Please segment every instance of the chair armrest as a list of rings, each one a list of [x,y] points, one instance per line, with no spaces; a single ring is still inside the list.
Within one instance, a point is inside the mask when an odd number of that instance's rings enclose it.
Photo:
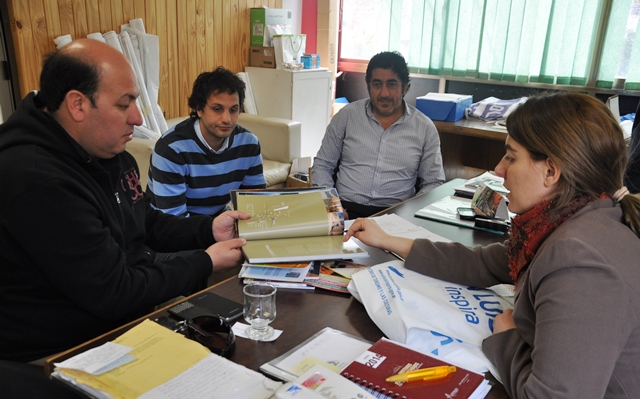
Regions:
[[[150,158],[154,148],[156,140],[133,137],[131,141],[126,146],[126,150],[136,159],[140,172],[140,180],[143,190],[146,190],[148,177],[148,172],[150,165]]]
[[[299,122],[286,119],[273,117],[267,117],[244,113],[240,113],[237,123],[256,135],[260,142],[263,159],[273,160],[284,163],[290,163],[295,159],[301,157],[301,123]]]

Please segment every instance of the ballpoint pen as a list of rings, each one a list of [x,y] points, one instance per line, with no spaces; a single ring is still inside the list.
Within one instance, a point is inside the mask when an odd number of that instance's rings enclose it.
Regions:
[[[444,378],[450,374],[456,371],[456,366],[438,366],[429,368],[415,370],[391,376],[385,379],[388,382],[408,382],[420,380],[426,381],[430,381]]]

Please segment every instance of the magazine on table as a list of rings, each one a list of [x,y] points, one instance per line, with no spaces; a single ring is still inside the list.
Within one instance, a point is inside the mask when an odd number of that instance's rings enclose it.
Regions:
[[[503,186],[504,179],[493,172],[487,171],[480,175],[465,181],[463,185],[454,188],[456,195],[467,198],[473,198],[477,188],[481,184],[491,187],[495,191],[503,195],[507,194],[509,191]]]
[[[364,339],[329,327],[325,327],[314,335],[282,355],[260,366],[260,370],[267,375],[283,381],[293,381],[319,363],[333,371],[338,372],[348,365],[370,347],[373,343]]]
[[[414,216],[455,225],[489,232],[502,235],[507,233],[510,226],[510,220],[515,215],[509,212],[507,206],[505,198],[499,193],[483,183],[480,183],[474,194],[472,199],[456,196],[448,196],[432,203],[422,208],[415,213]]]

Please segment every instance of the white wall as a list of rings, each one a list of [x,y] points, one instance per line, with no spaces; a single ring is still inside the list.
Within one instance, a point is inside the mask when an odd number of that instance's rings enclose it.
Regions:
[[[282,8],[287,9],[292,9],[292,33],[301,33],[301,24],[302,2],[304,0],[282,0]]]

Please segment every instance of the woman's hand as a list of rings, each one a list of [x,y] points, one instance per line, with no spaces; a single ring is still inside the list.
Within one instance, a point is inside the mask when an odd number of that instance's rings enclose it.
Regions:
[[[496,316],[494,322],[494,328],[493,333],[495,334],[511,329],[515,329],[516,326],[513,320],[513,309],[506,309],[503,313]]]
[[[346,242],[349,238],[353,237],[357,238],[365,244],[371,246],[381,248],[386,239],[389,235],[384,232],[374,220],[362,218],[358,218],[353,223],[345,235],[343,241]]]
[[[406,238],[392,236],[384,232],[376,222],[370,219],[357,218],[354,222],[344,237],[343,241],[347,241],[349,238],[354,237],[358,239],[364,244],[392,252],[403,258],[407,257],[413,245],[414,240]]]

